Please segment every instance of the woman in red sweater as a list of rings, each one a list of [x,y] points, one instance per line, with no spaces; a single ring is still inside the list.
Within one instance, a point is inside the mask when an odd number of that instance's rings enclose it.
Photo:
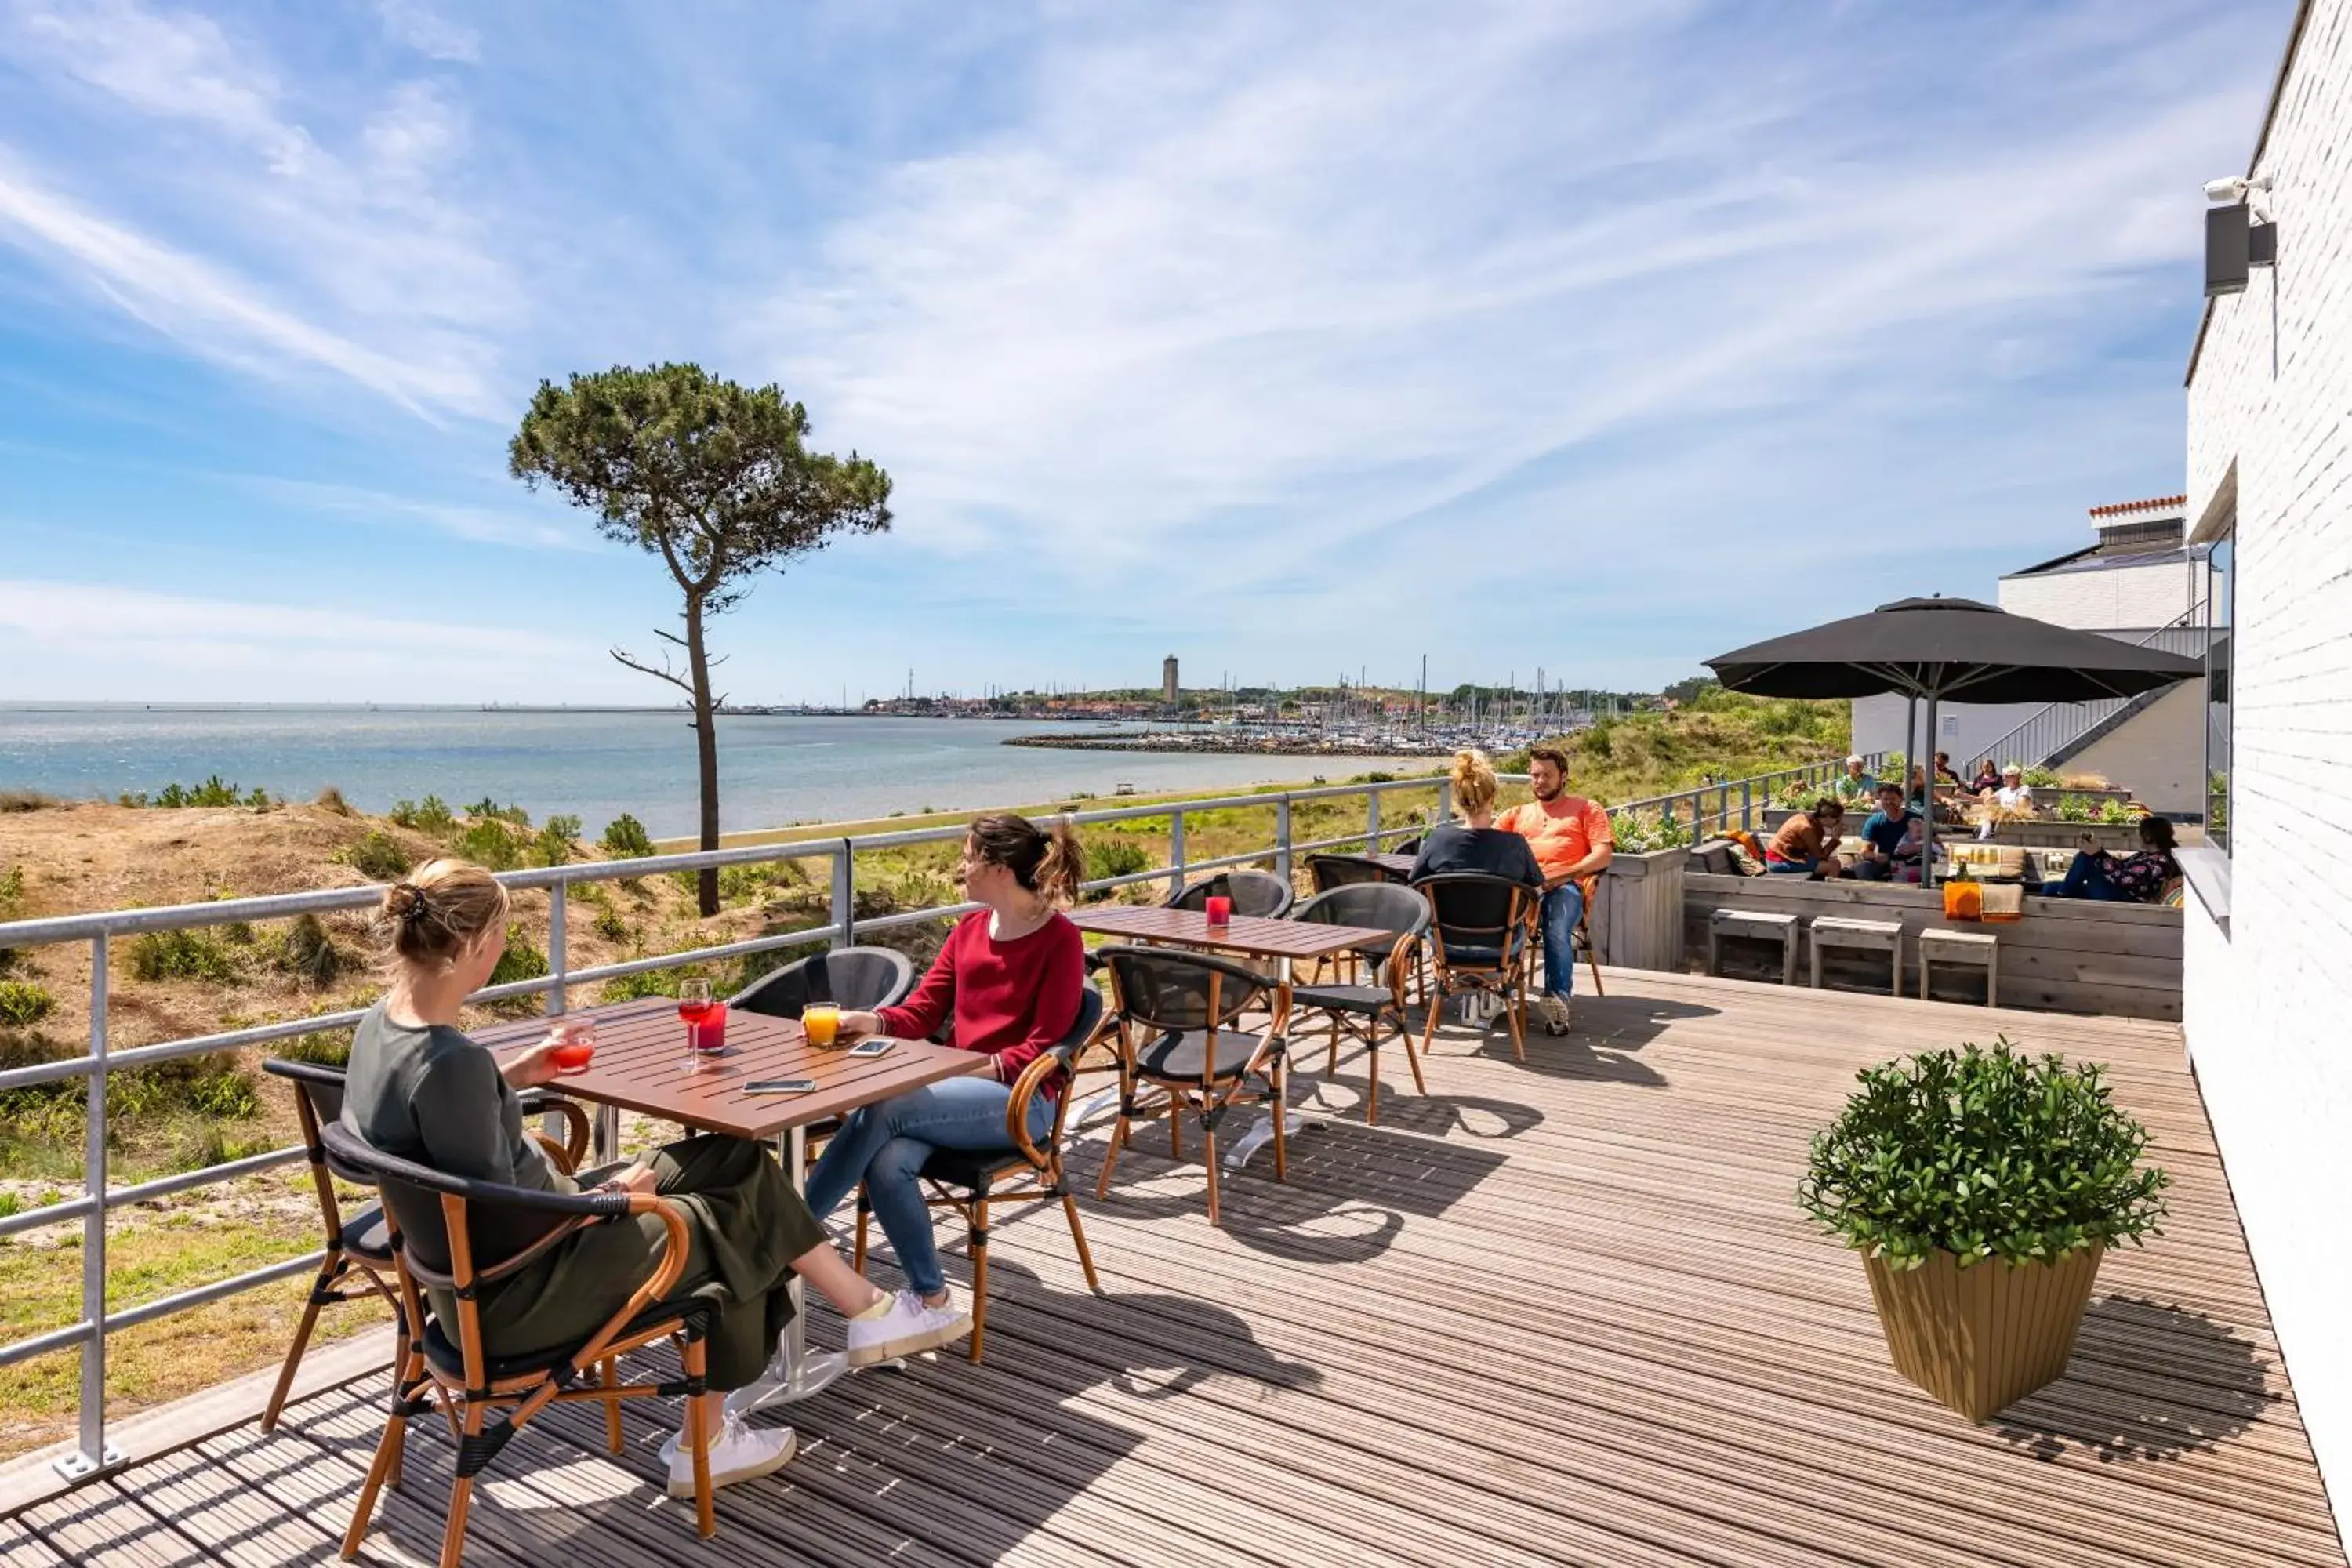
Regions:
[[[944,1080],[853,1111],[823,1152],[807,1182],[806,1203],[821,1221],[862,1181],[909,1285],[901,1306],[928,1324],[969,1326],[969,1316],[955,1310],[941,1270],[918,1174],[934,1147],[977,1151],[1012,1148],[1005,1126],[1011,1089],[1027,1065],[1061,1040],[1076,1021],[1086,980],[1081,934],[1056,906],[1075,898],[1083,877],[1082,847],[1066,823],[1048,835],[1019,815],[999,814],[975,819],[963,847],[961,876],[969,898],[986,906],[960,921],[916,992],[901,1006],[842,1015],[841,1034],[925,1038],[952,1016],[954,1045],[989,1056],[992,1070]],[[1049,1084],[1029,1108],[1030,1136],[1048,1131],[1059,1084]]]

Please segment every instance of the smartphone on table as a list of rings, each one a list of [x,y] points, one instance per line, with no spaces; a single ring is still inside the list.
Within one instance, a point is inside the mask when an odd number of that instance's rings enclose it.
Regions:
[[[847,1054],[854,1058],[876,1058],[887,1053],[896,1044],[895,1040],[887,1037],[876,1036],[868,1037],[851,1047]]]
[[[818,1088],[814,1079],[751,1079],[743,1086],[743,1093],[753,1095],[795,1095],[814,1092]]]

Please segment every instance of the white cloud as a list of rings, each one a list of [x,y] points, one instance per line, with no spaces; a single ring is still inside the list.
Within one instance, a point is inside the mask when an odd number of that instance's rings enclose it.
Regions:
[[[597,654],[597,650],[493,622],[407,621],[344,609],[192,597],[87,583],[61,583],[0,577],[0,632],[16,632],[54,659],[99,651],[111,658],[175,658],[191,654],[256,662],[330,656],[361,663],[442,666],[496,658],[556,658],[570,654]]]
[[[0,140],[0,240],[10,240],[195,353],[242,371],[282,380],[327,374],[347,379],[423,417],[501,416],[497,368],[503,333],[524,316],[521,295],[463,180],[468,118],[441,86],[398,79],[352,96],[300,94],[283,81],[264,46],[231,36],[209,18],[117,0],[74,5],[33,0],[0,17],[0,62],[12,58],[58,90],[17,132],[41,132],[47,167]]]
[[[437,14],[422,0],[377,0],[376,6],[387,37],[430,58],[449,61],[477,64],[480,54],[480,38],[473,29]]]
[[[583,515],[569,528],[510,510],[403,496],[360,487],[259,476],[244,476],[240,480],[250,489],[322,512],[381,523],[417,521],[452,537],[477,542],[586,551],[597,548],[592,522]]]
[[[2207,73],[2217,33],[2116,18],[2023,41],[1983,65],[1872,30],[1785,35],[1772,61],[1720,55],[1676,13],[1538,6],[1352,11],[1354,26],[1276,7],[1169,16],[1145,38],[1062,34],[1041,50],[1020,115],[985,138],[892,171],[825,239],[821,262],[770,296],[767,344],[828,436],[855,442],[894,469],[903,531],[958,552],[1016,550],[1102,584],[1169,562],[1213,563],[1212,594],[1264,590],[1322,574],[1439,509],[1482,508],[1447,527],[1499,530],[1449,583],[1510,576],[1509,534],[1605,549],[1612,520],[1580,510],[1574,468],[1670,426],[1692,453],[1737,449],[1744,465],[1773,458],[1724,435],[1795,412],[1812,416],[1808,438],[1918,450],[1923,433],[1896,428],[1927,405],[1952,406],[1956,437],[2006,393],[1977,348],[1988,322],[2052,345],[2078,366],[2147,309],[2129,292],[2196,246],[2193,168],[2244,133],[2252,79]],[[1758,469],[1673,474],[1691,503],[1674,521],[1688,549],[1738,550]],[[1912,104],[1866,105],[1856,81],[1932,82],[1969,102],[1966,127],[1906,126]],[[1540,508],[1504,495],[1542,464],[1569,464]],[[2099,59],[2140,72],[2128,91],[2099,79]]]

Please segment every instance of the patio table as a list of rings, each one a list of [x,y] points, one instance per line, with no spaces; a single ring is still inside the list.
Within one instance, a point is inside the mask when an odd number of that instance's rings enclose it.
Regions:
[[[1275,962],[1276,984],[1286,1017],[1295,960],[1336,956],[1370,944],[1392,942],[1397,933],[1381,929],[1234,915],[1223,925],[1211,926],[1204,912],[1145,906],[1108,906],[1073,910],[1068,917],[1083,931],[1125,937],[1135,941],[1237,953]],[[1237,1142],[1224,1162],[1228,1170],[1238,1170],[1273,1137],[1273,1119],[1268,1113]],[[1324,1124],[1328,1118],[1310,1109],[1297,1116],[1301,1128]]]
[[[1414,855],[1385,851],[1367,853],[1361,858],[1376,863],[1401,879],[1409,879],[1417,858]]]
[[[851,1058],[845,1047],[813,1047],[797,1021],[749,1011],[729,1012],[724,1050],[689,1060],[684,1026],[669,998],[652,998],[569,1013],[563,1018],[594,1022],[598,1045],[589,1067],[561,1077],[551,1085],[569,1098],[670,1121],[693,1129],[756,1140],[775,1139],[784,1172],[796,1192],[805,1192],[806,1127],[926,1084],[985,1069],[986,1057],[955,1047],[903,1039],[880,1057]],[[776,1367],[759,1382],[730,1397],[730,1412],[804,1399],[828,1386],[847,1369],[844,1355],[806,1351],[804,1288],[796,1275],[790,1285],[795,1306]],[[495,1051],[537,1041],[554,1019],[536,1017],[479,1031],[475,1037]],[[812,1079],[816,1090],[800,1095],[751,1095],[743,1085],[761,1079]]]

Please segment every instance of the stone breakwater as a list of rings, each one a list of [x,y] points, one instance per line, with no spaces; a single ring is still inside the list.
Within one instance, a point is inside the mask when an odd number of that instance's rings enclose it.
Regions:
[[[1139,732],[1096,735],[1026,735],[1005,738],[1003,744],[1019,747],[1176,754],[1253,754],[1357,758],[1368,760],[1419,760],[1451,756],[1452,745],[1396,736],[1373,740],[1300,734],[1266,733]]]

